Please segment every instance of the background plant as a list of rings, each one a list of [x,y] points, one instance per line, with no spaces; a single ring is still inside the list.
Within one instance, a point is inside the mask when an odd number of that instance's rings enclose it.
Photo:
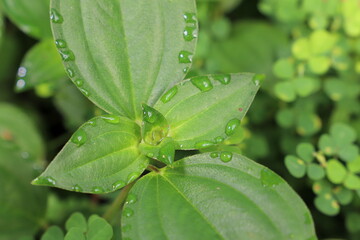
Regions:
[[[357,239],[359,232],[359,191],[356,183],[358,178],[359,88],[357,77],[357,48],[358,24],[355,18],[358,7],[355,1],[286,1],[258,1],[197,1],[198,9],[197,16],[201,30],[193,32],[199,40],[192,67],[186,77],[215,73],[244,72],[266,73],[267,77],[246,117],[233,135],[220,143],[210,139],[214,144],[209,148],[199,150],[205,154],[221,157],[221,153],[236,152],[250,157],[274,170],[285,178],[296,190],[311,209],[319,238],[336,237],[347,239]],[[27,174],[18,174],[15,166],[6,179],[23,179],[22,187],[14,180],[3,195],[13,192],[11,199],[23,199],[26,192],[39,191],[37,200],[25,202],[40,210],[29,214],[35,218],[33,226],[24,223],[24,218],[13,212],[3,212],[8,217],[13,214],[15,220],[23,231],[8,232],[30,237],[37,232],[40,236],[47,226],[57,224],[61,227],[73,212],[80,211],[88,218],[92,214],[103,215],[115,227],[120,223],[111,219],[119,220],[120,210],[110,211],[112,203],[124,199],[124,194],[115,199],[118,193],[90,196],[50,189],[29,187],[27,184],[60,149],[82,123],[105,112],[93,106],[67,79],[72,74],[63,70],[61,57],[69,60],[71,54],[58,42],[58,46],[62,54],[59,56],[48,26],[43,19],[48,18],[48,5],[41,1],[28,5],[19,1],[20,8],[8,1],[2,0],[2,11],[20,29],[40,42],[24,36],[6,19],[5,30],[0,39],[2,43],[0,73],[2,83],[0,98],[4,103],[0,113],[4,119],[1,123],[2,159],[18,159],[16,166],[24,163],[28,167],[22,167]],[[74,75],[71,80],[78,86],[91,93]],[[158,150],[145,148],[146,154],[159,154]],[[307,175],[307,181],[293,179],[288,172],[298,178]],[[21,210],[28,214],[26,206],[14,201],[15,206],[24,206]],[[120,228],[114,227],[114,239],[118,237]],[[18,128],[29,134],[16,134]],[[179,159],[185,153],[178,151],[176,155]],[[58,229],[50,231],[63,237]],[[69,227],[64,227],[62,231],[68,235]],[[13,86],[21,94],[13,93]],[[155,197],[157,193],[151,193],[147,197]],[[17,109],[14,105],[21,106],[23,110]],[[137,205],[143,202],[138,198]],[[45,214],[45,201],[48,205]],[[125,211],[125,216],[131,214]]]

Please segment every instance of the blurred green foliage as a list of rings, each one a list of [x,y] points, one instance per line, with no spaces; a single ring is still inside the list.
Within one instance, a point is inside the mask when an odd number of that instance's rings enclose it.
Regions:
[[[242,125],[224,144],[216,146],[216,151],[228,151],[244,153],[279,173],[291,184],[307,203],[314,216],[319,238],[360,239],[360,156],[359,152],[360,136],[360,6],[358,0],[261,0],[257,1],[221,0],[197,0],[200,26],[197,50],[189,76],[211,73],[248,72],[264,73],[268,77]],[[41,239],[77,239],[78,230],[85,232],[91,224],[106,229],[107,239],[111,238],[112,232],[102,218],[92,216],[87,223],[83,215],[76,213],[66,220],[73,212],[80,211],[87,216],[103,213],[115,196],[100,197],[80,196],[74,193],[32,187],[28,183],[54,155],[78,126],[93,116],[101,114],[70,82],[62,65],[51,37],[48,21],[48,0],[0,0],[0,102],[0,180],[1,184],[0,195],[0,239],[34,239],[42,235]],[[115,231],[113,239],[120,239]],[[55,224],[60,227],[47,227]]]

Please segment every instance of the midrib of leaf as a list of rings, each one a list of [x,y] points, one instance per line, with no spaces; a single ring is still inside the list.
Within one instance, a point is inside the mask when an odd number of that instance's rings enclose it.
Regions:
[[[163,33],[166,31],[159,31],[162,32],[161,37],[162,42],[160,52],[161,50],[161,57],[158,65],[156,71],[154,71],[154,76],[153,81],[149,81],[150,85],[145,89],[148,89],[145,100],[147,101],[149,100],[152,93],[155,85],[157,85],[158,79],[162,65],[163,59],[165,52],[165,41],[166,35]],[[161,29],[165,29],[164,15],[163,11],[160,11],[161,27],[162,25]],[[160,3],[163,1],[158,1],[158,4],[159,8],[162,8],[162,4]],[[160,96],[162,94],[161,92]]]
[[[85,163],[81,165],[75,167],[66,171],[64,171],[64,173],[68,173],[73,171],[79,168],[87,165],[92,163],[93,162],[103,158],[105,158],[114,154],[131,149],[138,150],[137,146],[131,145],[131,146],[115,151],[112,152],[97,158],[93,159],[92,160]]]
[[[84,18],[83,20],[84,15],[82,9],[83,9],[82,4],[86,1],[78,1],[78,3],[79,9],[81,13],[79,18],[82,25],[81,30],[85,37],[85,39],[84,43],[88,51],[88,55],[89,55],[98,73],[100,73],[101,72],[97,62],[94,57],[91,49],[86,39],[90,39],[85,30]],[[107,92],[111,94],[113,101],[115,98],[115,102],[119,102],[119,95],[123,92],[119,91],[114,92],[115,89],[110,88],[107,84],[104,84],[107,90]],[[121,110],[125,113],[131,118],[132,114],[128,112],[128,109],[122,106],[120,105],[122,104],[116,104],[120,106]],[[111,70],[107,69],[107,73],[111,74],[112,72]],[[114,77],[112,77],[112,81],[116,82]],[[61,8],[61,1],[59,0],[59,5]],[[122,100],[126,99],[123,95]],[[120,90],[119,89],[118,85],[116,90]],[[126,51],[126,56],[128,56],[127,53],[127,48]],[[102,76],[102,74],[98,74],[98,76]],[[116,109],[116,107],[112,106],[112,108]],[[119,12],[119,16],[121,14],[120,10]],[[104,66],[108,66],[105,63]],[[123,29],[123,25],[122,28],[120,29]],[[126,68],[129,69],[129,68],[130,67]]]
[[[219,238],[220,239],[225,240],[224,238],[216,229],[207,219],[202,213],[198,211],[198,210],[182,193],[168,178],[166,178],[164,174],[162,175],[158,175],[158,179],[160,176],[164,178],[165,182],[169,182],[168,183],[188,204],[188,205],[192,207],[197,214],[203,219],[212,230]]]
[[[159,227],[164,235],[166,239],[169,239],[164,229],[164,225],[162,220],[160,212],[160,208],[158,207],[156,207],[156,212],[158,216],[159,222],[160,222]],[[160,206],[159,191],[159,179],[160,178],[156,177],[156,197],[157,205]]]

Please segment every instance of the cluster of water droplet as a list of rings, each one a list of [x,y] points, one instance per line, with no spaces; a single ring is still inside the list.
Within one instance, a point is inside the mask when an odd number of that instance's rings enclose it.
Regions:
[[[26,77],[28,72],[27,68],[24,67],[24,66],[20,66],[22,67],[19,67],[17,74],[18,79],[19,78],[16,83],[16,88],[17,90],[21,90],[25,88],[26,86]]]

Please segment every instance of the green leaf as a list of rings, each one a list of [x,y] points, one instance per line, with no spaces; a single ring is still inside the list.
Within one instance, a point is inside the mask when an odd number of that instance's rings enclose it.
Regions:
[[[291,59],[281,59],[277,61],[276,61],[274,65],[273,69],[275,76],[276,76],[280,78],[289,79],[293,77],[294,77],[295,73],[294,61]]]
[[[349,212],[346,216],[346,227],[348,230],[349,231],[353,233],[356,232],[360,232],[360,215],[359,213]]]
[[[87,240],[108,240],[112,239],[113,234],[113,230],[110,224],[104,219],[96,215],[93,215],[89,218],[88,225]]]
[[[9,146],[3,146],[0,140],[0,185],[2,186],[0,189],[0,240],[17,239],[21,237],[35,234],[44,223],[44,219],[46,207],[46,189],[37,188],[30,185],[30,181],[35,173],[34,168],[34,163],[22,157],[20,152],[18,152]]]
[[[45,233],[42,235],[41,240],[64,240],[64,234],[60,227],[56,226],[51,226],[51,227],[47,229]]]
[[[178,90],[171,100],[167,102],[158,101],[154,107],[163,114],[170,124],[170,130],[169,135],[180,145],[180,149],[196,149],[211,146],[215,144],[215,138],[220,137],[225,138],[233,134],[240,121],[246,113],[258,89],[257,75],[249,74],[226,74],[222,75],[212,75],[192,78],[177,85]]]
[[[309,178],[316,181],[319,180],[323,179],[325,176],[325,171],[323,167],[317,164],[313,163],[312,163],[307,166],[307,173]]]
[[[329,216],[334,216],[338,214],[340,210],[340,207],[337,201],[329,194],[324,194],[326,195],[320,195],[315,198],[315,205],[318,210],[323,213]]]
[[[75,214],[74,212],[66,222],[65,226],[67,231],[71,230],[70,229],[75,227],[76,228],[80,229],[84,232],[88,231],[87,230],[87,223],[85,218],[81,213],[77,212]]]
[[[173,163],[174,162],[175,154],[175,150],[176,146],[174,140],[171,138],[165,138],[159,145],[155,146],[144,143],[141,143],[139,146],[140,151],[146,156],[160,161],[168,165]]]
[[[360,173],[360,156],[358,156],[355,160],[347,163],[347,167],[350,172],[355,173]]]
[[[318,195],[322,195],[326,194],[331,193],[332,187],[330,183],[327,181],[324,180],[316,182],[313,184],[313,189],[314,193]]]
[[[327,164],[326,169],[327,176],[332,183],[338,184],[342,183],[345,179],[347,172],[346,168],[345,167],[340,161],[333,159],[331,160],[329,160]]]
[[[333,190],[334,194],[335,197],[340,204],[345,205],[349,204],[353,199],[354,194],[352,193],[354,192],[343,187],[338,187]]]
[[[344,181],[344,186],[349,189],[353,190],[357,190],[360,189],[360,177],[354,174],[351,174],[351,173],[347,175]]]
[[[16,90],[20,92],[31,89],[40,85],[44,83],[49,83],[55,86],[62,79],[66,77],[66,74],[61,63],[61,59],[58,54],[55,45],[52,38],[50,39],[46,39],[37,44],[31,49],[27,53],[21,64],[18,70],[17,77]]]
[[[359,147],[354,144],[352,144],[344,147],[339,150],[339,157],[345,161],[350,162],[356,159],[359,155]]]
[[[36,38],[44,38],[51,37],[50,25],[48,20],[49,18],[49,0],[32,0],[30,1],[26,0],[1,0],[0,2],[2,9],[7,16],[24,32]]]
[[[291,102],[295,100],[296,98],[296,91],[295,87],[293,83],[288,81],[284,81],[284,82],[277,83],[274,88],[275,94],[280,100],[287,102]]]
[[[77,228],[71,228],[65,236],[64,240],[86,240],[86,238],[82,230],[83,229]]]
[[[111,192],[123,187],[134,180],[141,175],[148,163],[148,159],[139,152],[138,145],[141,139],[140,134],[140,127],[131,120],[121,117],[113,115],[104,115],[93,119],[86,123],[77,130],[63,149],[55,158],[41,175],[33,181],[33,184],[38,185],[52,186],[73,191],[92,193],[98,194]]]
[[[330,133],[337,145],[340,148],[349,144],[356,140],[357,136],[356,137],[356,132],[349,126],[343,123],[335,123],[330,129]]]
[[[309,136],[314,134],[318,131],[319,131],[322,125],[321,119],[316,115],[312,113],[306,112],[302,112],[304,113],[300,114],[296,120],[297,120],[297,125],[296,129],[299,134],[303,136]]]
[[[291,174],[292,175],[297,178],[300,178],[304,176],[306,172],[306,166],[303,160],[300,159],[295,157],[295,156],[290,155],[285,158],[285,165],[288,170]]]
[[[294,56],[295,57],[300,60],[306,60],[311,57],[312,52],[311,54],[310,41],[306,38],[300,38],[293,43],[292,48],[292,52]]]
[[[185,239],[189,240],[208,239],[262,239],[289,239],[291,235],[298,239],[307,239],[315,236],[313,224],[310,213],[302,201],[283,179],[270,170],[242,156],[235,154],[230,162],[225,163],[217,159],[210,158],[209,153],[204,153],[175,162],[172,167],[166,167],[158,173],[150,173],[136,183],[130,192],[132,201],[128,201],[124,208],[122,218],[122,230],[124,238],[141,240],[154,239],[158,240],[167,239]]]
[[[309,163],[313,161],[314,157],[315,149],[313,145],[309,143],[301,143],[297,146],[296,151],[297,153],[301,159]]]
[[[307,77],[299,77],[294,79],[294,83],[297,94],[301,97],[305,97],[315,92],[319,89],[319,80],[315,78]]]
[[[59,49],[69,74],[73,80],[83,80],[84,84],[79,88],[87,97],[104,110],[113,114],[119,114],[137,120],[141,120],[141,104],[145,103],[152,106],[167,89],[176,82],[182,80],[191,64],[196,42],[197,25],[195,0],[152,1],[132,0],[116,0],[109,2],[95,0],[87,2],[68,0],[52,0],[51,5],[52,27],[55,39],[66,43],[66,47]]]
[[[336,144],[332,137],[327,134],[323,134],[320,138],[319,143],[319,148],[328,156],[332,156],[336,151]]]
[[[43,161],[45,154],[44,144],[42,139],[31,118],[24,112],[20,109],[10,104],[6,103],[0,103],[0,139],[12,142],[16,144],[22,152],[23,157],[39,161]]]

